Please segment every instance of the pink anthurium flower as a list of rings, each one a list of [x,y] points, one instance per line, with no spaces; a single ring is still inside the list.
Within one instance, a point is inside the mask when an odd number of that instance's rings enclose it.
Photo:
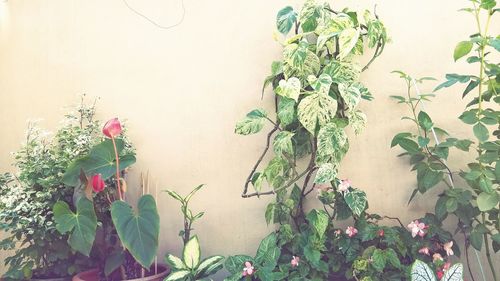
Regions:
[[[121,134],[122,130],[122,128],[121,124],[118,119],[119,118],[114,118],[108,121],[107,121],[102,130],[103,134],[108,137],[111,138],[113,138]]]
[[[97,174],[92,176],[92,187],[95,192],[98,193],[104,190],[105,186],[105,183],[103,179],[101,174]]]
[[[423,223],[422,223],[417,220],[414,221],[412,221],[407,227],[411,232],[412,233],[412,237],[416,237],[418,235],[421,237],[425,236],[426,232],[424,231],[429,227]]]
[[[421,255],[422,254],[430,256],[430,251],[428,247],[424,247],[422,248],[418,251]]]
[[[447,256],[455,255],[454,254],[454,253],[452,249],[453,245],[453,241],[450,241],[446,243],[443,246],[443,247],[446,252]]]
[[[245,261],[245,267],[244,267],[242,275],[245,276],[249,276],[253,274],[254,272],[254,267],[252,265],[248,260],[246,263]]]
[[[297,267],[299,265],[300,259],[298,256],[293,256],[291,262],[291,266],[293,267]]]
[[[355,227],[351,226],[348,226],[345,232],[350,238],[354,237],[358,232],[358,231]]]
[[[347,191],[351,185],[351,181],[348,179],[344,179],[346,180],[342,180],[340,184],[338,186],[338,191],[343,192]]]

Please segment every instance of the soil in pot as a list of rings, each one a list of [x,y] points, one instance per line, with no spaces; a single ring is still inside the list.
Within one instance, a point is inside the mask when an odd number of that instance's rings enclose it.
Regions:
[[[93,269],[86,271],[82,272],[74,276],[72,280],[75,281],[117,281],[122,280],[120,271],[118,270],[114,272],[107,278],[102,271],[98,269]],[[140,272],[137,279],[134,277],[126,281],[162,281],[170,272],[170,268],[167,266],[158,264],[156,274],[155,271],[155,266],[153,265],[149,271],[145,271],[145,276],[140,278]],[[136,265],[132,268],[124,268],[128,271],[134,270],[138,267]]]

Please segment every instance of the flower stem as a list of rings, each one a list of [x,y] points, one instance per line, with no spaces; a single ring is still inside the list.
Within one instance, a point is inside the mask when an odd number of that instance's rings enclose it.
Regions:
[[[120,166],[118,152],[115,140],[113,136],[111,138],[113,145],[115,154],[116,164],[116,176],[117,186],[119,198],[121,200],[123,200],[123,197],[120,182],[120,170],[119,166]]]

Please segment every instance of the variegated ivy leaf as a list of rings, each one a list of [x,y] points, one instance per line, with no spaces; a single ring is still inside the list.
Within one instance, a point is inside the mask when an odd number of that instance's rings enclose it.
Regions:
[[[355,28],[348,28],[344,30],[343,30],[339,36],[339,49],[340,47],[339,58],[340,60],[344,60],[351,52],[356,45],[360,35],[360,30]]]
[[[338,86],[339,91],[341,96],[346,104],[348,109],[352,111],[359,103],[361,98],[361,94],[358,88],[354,86],[350,86],[344,83],[340,83]]]
[[[286,35],[291,29],[296,21],[297,17],[296,13],[291,6],[287,6],[278,12],[277,16],[277,20],[276,22],[278,31],[283,34]]]
[[[275,182],[274,182],[279,175],[282,171],[286,170],[288,166],[288,162],[284,159],[279,156],[276,156],[270,161],[268,165],[264,170],[263,172],[269,184],[273,185],[273,186],[277,183]]]
[[[252,185],[253,185],[256,192],[260,192],[262,188],[262,184],[265,177],[264,173],[258,173],[260,172],[256,173],[255,173],[252,178]]]
[[[319,168],[316,174],[316,177],[314,182],[320,184],[324,183],[328,183],[332,181],[336,178],[337,173],[335,164],[330,163],[323,163]]]
[[[337,36],[345,29],[353,27],[353,23],[351,18],[345,14],[341,13],[333,17],[325,18],[324,23],[319,26],[316,31],[319,35],[317,41],[317,52],[319,52],[329,40]]]
[[[243,135],[247,135],[257,133],[263,128],[265,120],[267,117],[267,113],[262,109],[255,109],[247,114],[245,118],[236,124],[235,133]]]
[[[337,83],[338,84],[342,83],[351,84],[358,80],[360,75],[361,69],[357,63],[351,62],[345,62],[334,60],[332,60],[329,64],[324,67],[323,73],[329,74],[332,79],[333,83]]]
[[[293,99],[285,98],[284,97],[279,99],[278,106],[278,110],[277,114],[280,121],[283,126],[286,126],[292,123],[296,118],[296,112],[295,107],[296,103]]]
[[[342,159],[348,149],[348,140],[346,135],[344,129],[339,127],[335,122],[331,122],[321,128],[318,134],[317,147],[317,155],[316,160],[319,164],[328,162],[335,163],[339,163]]]
[[[377,43],[379,38],[382,37],[386,42],[387,40],[387,36],[385,27],[382,22],[375,17],[369,12],[371,11],[366,10],[364,14],[364,18],[365,24],[367,27],[368,47],[371,48],[375,47]]]
[[[331,97],[325,94],[318,93],[314,93],[302,99],[298,106],[298,119],[302,124],[310,133],[314,135],[316,130],[317,126],[322,126],[328,123],[335,117],[337,109],[337,101]]]
[[[286,78],[295,76],[299,78],[303,82],[308,75],[312,75],[316,76],[320,69],[320,61],[317,55],[311,51],[307,49],[307,41],[302,41],[298,44],[294,43],[287,45],[284,49],[283,54],[284,60],[283,71]]]
[[[297,102],[300,95],[301,85],[301,83],[299,79],[295,77],[291,77],[287,80],[280,80],[279,83],[278,87],[276,89],[276,94],[280,95],[280,96],[293,99]]]
[[[350,124],[353,128],[356,135],[360,134],[362,130],[366,127],[367,119],[366,115],[362,112],[358,110],[353,112],[349,115],[349,120]]]
[[[305,62],[307,54],[308,49],[308,45],[307,41],[303,40],[304,41],[301,41],[297,44],[295,43],[287,45],[284,49],[284,56],[285,62],[291,65],[296,68],[301,68]]]
[[[277,134],[273,142],[273,149],[276,154],[281,155],[286,154],[293,155],[293,146],[292,139],[294,135],[294,133],[287,131],[281,131],[281,132]]]
[[[317,79],[316,77],[312,75],[308,76],[308,81],[309,83],[314,89],[316,91],[319,93],[328,95],[332,82],[332,78],[327,74],[323,73]]]
[[[329,223],[329,219],[328,215],[325,211],[313,209],[307,214],[307,218],[308,222],[312,225],[313,228],[320,238],[324,236],[325,233]]]
[[[349,191],[344,193],[344,199],[347,204],[353,213],[354,214],[358,216],[366,209],[366,205],[367,201],[366,194],[365,192],[358,189],[353,189]]]
[[[314,31],[318,25],[323,15],[323,7],[317,4],[316,0],[307,0],[304,4],[300,14],[299,21],[301,25],[303,32],[307,32]]]

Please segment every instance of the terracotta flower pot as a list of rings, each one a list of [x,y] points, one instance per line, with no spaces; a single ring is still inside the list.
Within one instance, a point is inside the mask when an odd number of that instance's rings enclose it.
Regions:
[[[163,281],[163,280],[170,272],[170,268],[165,265],[160,265],[159,263],[158,268],[158,273],[154,275],[148,276],[143,278],[129,279],[126,281]],[[100,279],[100,273],[98,269],[94,269],[86,271],[80,273],[76,275],[72,278],[72,281],[99,281]]]

